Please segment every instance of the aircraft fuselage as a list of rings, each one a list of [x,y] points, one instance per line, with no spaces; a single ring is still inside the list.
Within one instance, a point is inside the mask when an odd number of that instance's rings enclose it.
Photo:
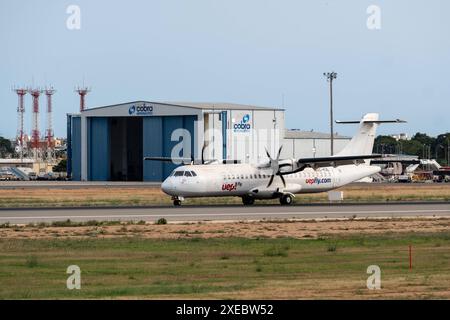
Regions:
[[[285,188],[279,176],[275,176],[272,184],[267,188],[271,173],[254,165],[246,164],[215,164],[211,165],[187,165],[178,167],[162,184],[162,190],[171,196],[184,198],[193,197],[236,196],[250,196],[256,199],[264,199],[277,197],[281,193],[297,194],[302,193],[312,193],[328,191],[358,180],[381,171],[379,167],[364,164],[354,165],[343,165],[336,167],[324,167],[316,169],[307,168],[300,172],[284,175],[286,184]]]

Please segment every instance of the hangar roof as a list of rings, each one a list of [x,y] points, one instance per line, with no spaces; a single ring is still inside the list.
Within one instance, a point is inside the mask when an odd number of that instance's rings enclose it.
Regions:
[[[286,129],[285,136],[285,138],[290,139],[330,139],[330,134],[328,133],[317,132],[311,131],[304,131],[296,129]],[[347,136],[343,136],[338,134],[334,134],[334,139],[351,139],[351,137]]]
[[[219,102],[221,103],[207,102],[160,102],[152,101],[136,100],[138,101],[133,101],[111,105],[99,106],[94,107],[86,109],[85,111],[96,109],[104,108],[113,107],[135,103],[144,103],[165,105],[172,106],[176,106],[192,108],[199,109],[208,109],[231,110],[285,110],[281,108],[270,107],[266,107],[250,105],[231,103]]]
[[[164,102],[167,104],[183,106],[191,107],[201,109],[212,109],[245,110],[283,110],[285,109],[273,107],[266,107],[251,105],[240,104],[223,102]]]

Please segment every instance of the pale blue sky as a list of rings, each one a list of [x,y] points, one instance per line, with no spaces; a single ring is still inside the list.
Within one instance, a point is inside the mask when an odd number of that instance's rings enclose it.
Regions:
[[[326,0],[293,1],[275,0],[196,0],[106,1],[80,0],[62,1],[42,0],[38,1],[2,0],[0,4],[0,71],[0,135],[15,136],[17,96],[9,90],[13,84],[36,85],[52,84],[58,91],[54,97],[54,127],[57,136],[65,136],[65,114],[78,111],[78,97],[73,91],[74,86],[84,81],[93,88],[87,99],[87,106],[106,105],[134,100],[230,102],[279,107],[285,94],[286,127],[320,131],[328,131],[328,88],[322,72],[334,70],[339,74],[334,86],[336,119],[355,119],[367,112],[379,112],[382,118],[403,118],[409,121],[408,125],[388,126],[380,129],[380,133],[413,132],[420,131],[433,135],[450,130],[449,102],[450,96],[450,1],[442,0]],[[81,8],[81,30],[66,29],[67,7],[73,3]],[[381,7],[381,30],[370,30],[366,27],[367,7],[373,4]],[[26,97],[26,131],[31,131],[31,97]],[[356,128],[337,126],[338,133],[351,134]],[[41,132],[45,125],[45,116],[42,112]],[[44,111],[45,101],[42,97],[41,106]]]

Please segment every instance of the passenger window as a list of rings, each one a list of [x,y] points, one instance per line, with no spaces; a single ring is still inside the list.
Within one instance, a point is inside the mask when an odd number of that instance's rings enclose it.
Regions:
[[[184,172],[185,171],[176,171],[174,174],[175,177],[183,176]]]
[[[190,172],[191,171],[185,171],[184,174],[184,176],[189,177],[191,177],[192,176]]]
[[[193,171],[191,171],[192,176],[194,176],[194,177],[198,175]]]

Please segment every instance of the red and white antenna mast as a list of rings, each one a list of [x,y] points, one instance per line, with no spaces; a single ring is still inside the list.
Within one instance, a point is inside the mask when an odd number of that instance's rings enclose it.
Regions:
[[[78,87],[74,90],[80,95],[80,112],[84,111],[85,109],[85,96],[92,90],[88,87],[82,86],[84,87]]]
[[[23,88],[14,88],[13,91],[15,91],[18,96],[18,101],[17,112],[18,120],[16,138],[17,142],[18,150],[20,154],[20,158],[23,159],[24,143],[24,115],[25,111],[24,98],[27,92],[27,89]]]
[[[39,123],[39,97],[42,92],[42,90],[38,88],[31,88],[27,91],[31,94],[33,101],[32,106],[33,104],[32,113],[32,122],[31,145],[32,150],[33,148],[34,157],[37,159],[39,156],[39,144],[40,140]]]
[[[45,89],[45,94],[47,98],[47,126],[46,130],[47,152],[47,157],[48,159],[52,159],[53,150],[54,146],[54,135],[52,121],[52,95],[57,91],[52,87]]]

